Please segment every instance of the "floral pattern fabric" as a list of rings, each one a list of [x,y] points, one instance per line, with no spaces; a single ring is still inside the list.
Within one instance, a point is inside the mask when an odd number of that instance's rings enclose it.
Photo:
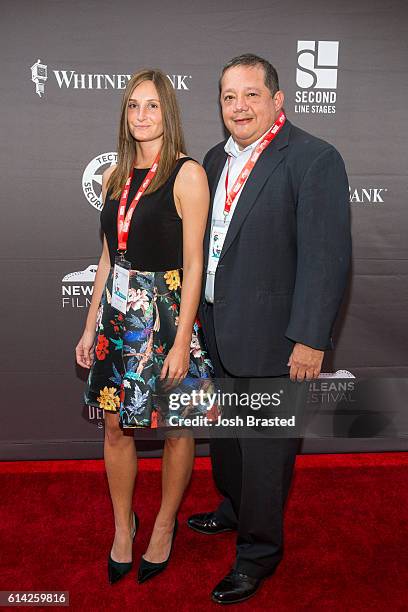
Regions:
[[[123,314],[111,306],[113,268],[111,268],[102,296],[97,314],[93,364],[89,373],[84,394],[85,403],[112,412],[119,413],[120,426],[127,428],[168,426],[170,415],[174,426],[175,417],[182,420],[186,417],[200,416],[215,419],[218,415],[208,413],[208,404],[204,399],[200,404],[196,401],[188,405],[169,409],[168,397],[162,390],[159,380],[162,366],[176,336],[181,295],[182,269],[160,272],[145,272],[130,270],[127,312]],[[185,379],[170,392],[179,393],[204,390],[201,398],[213,391],[211,379],[213,372],[205,347],[200,324],[196,318],[191,341],[189,370]]]

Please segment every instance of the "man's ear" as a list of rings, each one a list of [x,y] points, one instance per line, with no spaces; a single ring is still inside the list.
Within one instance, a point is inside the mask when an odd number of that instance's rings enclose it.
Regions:
[[[284,99],[285,97],[283,91],[279,90],[275,93],[274,99],[275,109],[276,112],[279,112],[282,108],[284,103]]]

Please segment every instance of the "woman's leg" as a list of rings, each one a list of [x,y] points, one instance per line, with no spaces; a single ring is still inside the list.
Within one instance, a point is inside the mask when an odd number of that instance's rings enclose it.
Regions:
[[[148,549],[143,556],[147,561],[158,563],[165,561],[168,557],[170,551],[175,519],[180,504],[185,490],[191,476],[194,458],[194,439],[189,431],[185,431],[167,437],[165,442],[162,465],[162,497],[161,506],[155,522]]]
[[[133,515],[132,506],[134,486],[137,469],[137,457],[132,429],[129,433],[119,427],[119,414],[105,411],[105,424],[104,457],[105,465],[113,508],[115,527],[115,536],[111,551],[112,560],[119,562],[130,562],[132,558],[132,546],[131,531],[133,527]]]

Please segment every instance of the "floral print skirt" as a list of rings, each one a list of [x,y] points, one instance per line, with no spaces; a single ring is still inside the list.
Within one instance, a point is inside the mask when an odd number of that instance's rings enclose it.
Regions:
[[[180,393],[193,387],[204,401],[169,409],[168,395],[162,392],[159,379],[163,363],[175,339],[178,322],[181,292],[182,269],[157,272],[130,270],[127,312],[123,314],[111,306],[113,271],[111,267],[101,299],[97,315],[93,362],[88,377],[84,394],[84,403],[111,412],[119,413],[119,421],[122,428],[151,428],[174,425],[178,418],[182,419],[203,415],[211,418],[205,398],[206,393],[212,391],[212,366],[205,348],[201,327],[197,318],[194,325],[190,350],[189,370],[187,376],[174,390]]]

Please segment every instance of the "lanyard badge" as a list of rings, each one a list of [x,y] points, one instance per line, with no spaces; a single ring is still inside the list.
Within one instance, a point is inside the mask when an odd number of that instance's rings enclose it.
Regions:
[[[211,274],[215,274],[221,254],[224,242],[228,228],[224,222],[213,219],[211,227],[210,242],[210,247],[207,271],[207,273]]]
[[[111,306],[123,313],[126,314],[127,310],[127,305],[129,285],[130,270],[131,264],[124,257],[122,253],[120,256],[116,256],[113,274],[113,281],[111,302]]]
[[[142,184],[139,188],[125,216],[126,205],[133,173],[133,169],[127,180],[121,195],[118,211],[117,220],[118,248],[118,254],[115,258],[115,262],[113,274],[113,285],[111,303],[112,306],[126,315],[131,264],[124,256],[126,252],[130,224],[134,211],[142,196],[151,182],[157,170],[160,157],[159,153]]]

